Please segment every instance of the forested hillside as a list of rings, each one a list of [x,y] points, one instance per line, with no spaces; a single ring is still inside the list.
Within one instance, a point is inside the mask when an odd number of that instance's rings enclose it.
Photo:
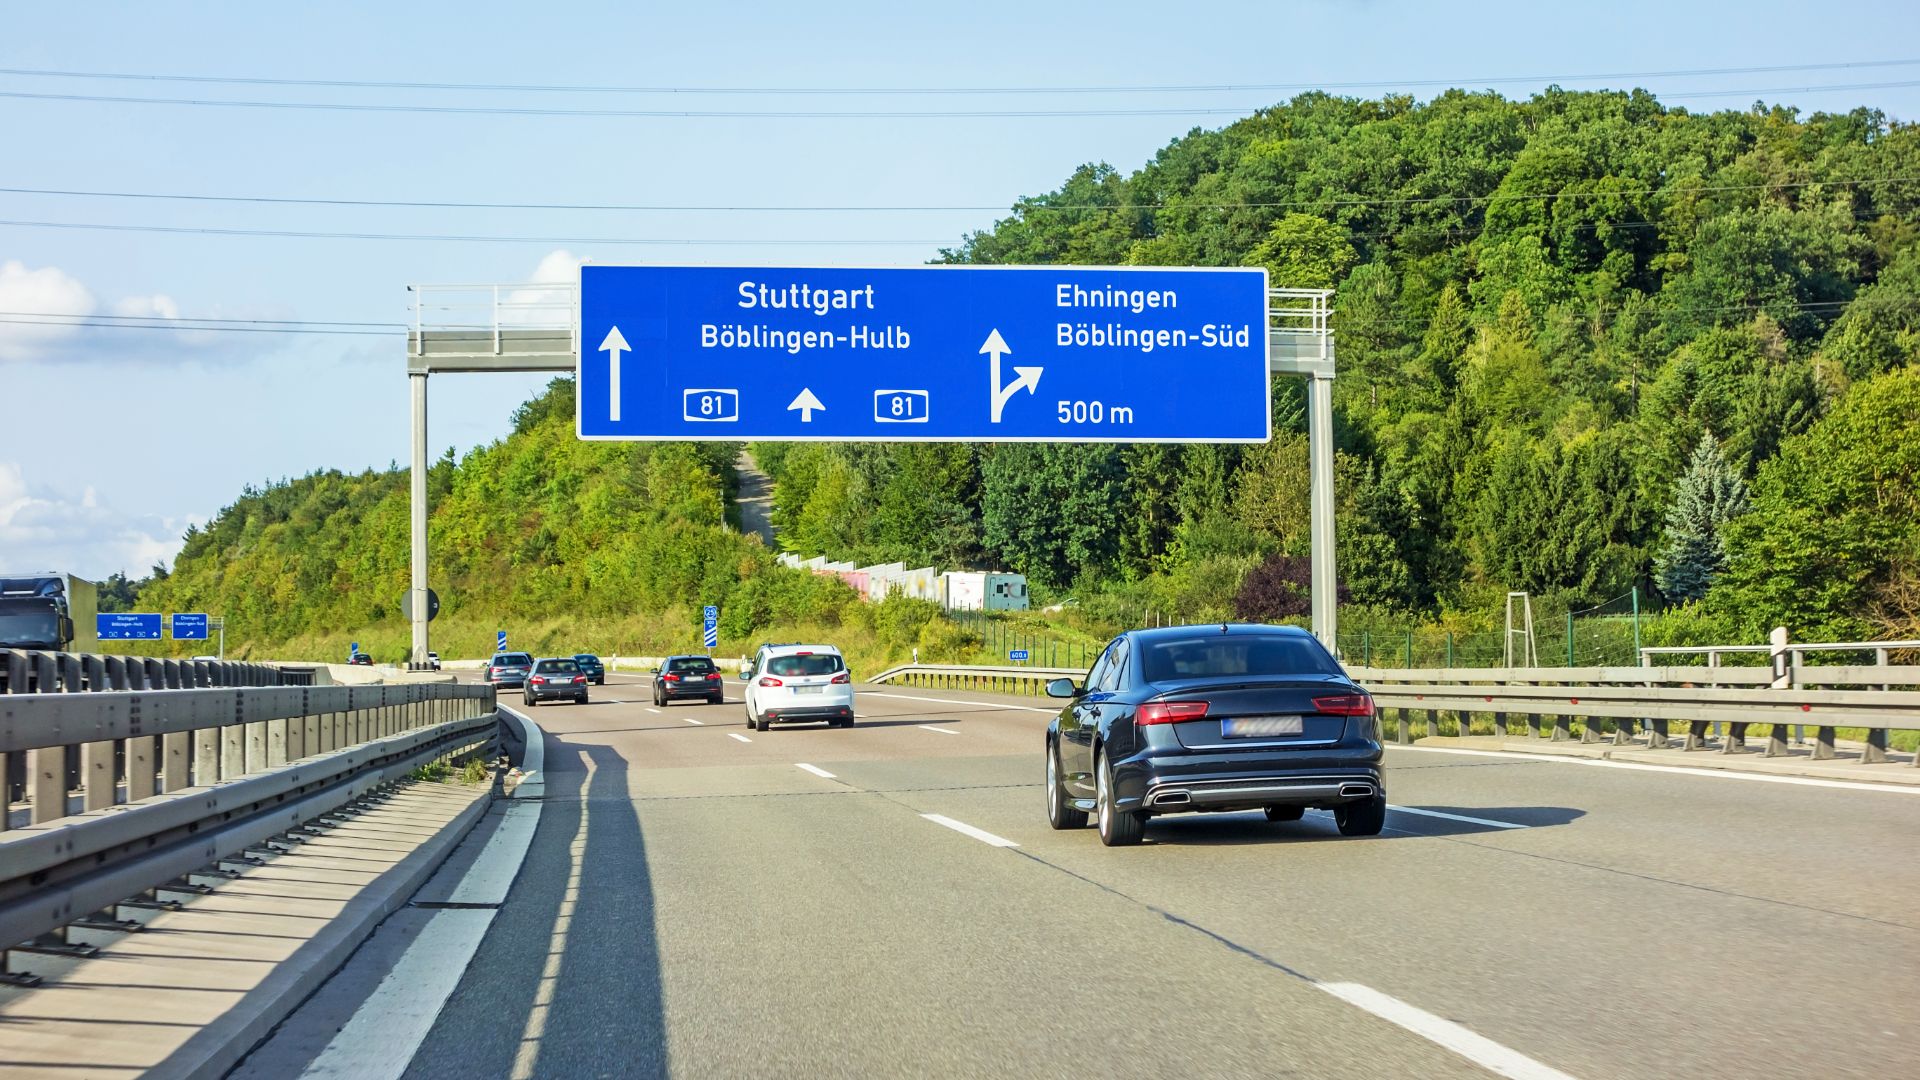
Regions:
[[[948,262],[1267,266],[1275,284],[1337,288],[1339,560],[1354,616],[1494,618],[1507,589],[1526,589],[1556,611],[1601,604],[1639,585],[1648,605],[1692,598],[1732,560],[1738,590],[1689,615],[1741,636],[1785,620],[1800,634],[1858,635],[1914,628],[1892,597],[1914,591],[1917,543],[1910,503],[1912,459],[1800,452],[1767,466],[1825,415],[1868,393],[1886,399],[1876,453],[1920,441],[1913,391],[1867,385],[1920,358],[1920,133],[1866,110],[1803,119],[1780,109],[1693,115],[1634,94],[1549,91],[1525,103],[1454,91],[1426,104],[1307,95],[1221,130],[1189,132],[1132,174],[1092,164],[945,254]],[[755,450],[774,470],[783,543],[835,557],[1004,564],[1086,604],[1103,596],[1193,619],[1261,605],[1237,590],[1249,567],[1306,555],[1306,456],[1300,387],[1276,383],[1276,439],[1268,446],[832,446]],[[1878,482],[1838,474],[1863,465],[1893,485],[1848,492],[1857,514],[1882,523],[1849,550],[1845,586],[1763,588],[1818,491]],[[1703,442],[1756,497],[1751,512],[1661,562],[1680,481]]]
[[[1091,164],[944,254],[948,262],[1267,266],[1276,284],[1336,288],[1339,549],[1347,625],[1492,624],[1508,589],[1526,589],[1550,612],[1603,604],[1638,587],[1647,607],[1673,606],[1656,635],[1748,640],[1783,622],[1799,637],[1920,636],[1920,134],[1868,110],[1803,118],[1778,109],[1691,115],[1644,94],[1548,91],[1526,102],[1454,91],[1428,103],[1305,95],[1217,131],[1190,131],[1133,173]],[[1266,446],[785,444],[752,448],[778,485],[774,515],[782,545],[810,556],[1018,569],[1087,634],[1138,618],[1284,617],[1303,609],[1307,476],[1301,389],[1276,382],[1274,440]],[[735,446],[577,442],[570,384],[562,380],[520,411],[509,439],[433,467],[435,585],[448,604],[436,631],[483,650],[502,620],[546,627],[555,642],[588,626],[617,646],[682,642],[699,603],[722,603],[730,642],[772,626],[854,619],[893,649],[963,640],[923,610],[858,613],[843,587],[776,568],[767,549],[724,524]],[[141,607],[223,612],[254,641],[334,647],[350,632],[403,648],[397,605],[407,580],[405,472],[325,473],[249,492],[188,541],[171,576],[147,582]]]

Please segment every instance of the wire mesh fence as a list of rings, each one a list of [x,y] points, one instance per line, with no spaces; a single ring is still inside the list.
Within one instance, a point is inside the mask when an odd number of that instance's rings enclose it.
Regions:
[[[1457,630],[1435,625],[1398,625],[1372,620],[1350,629],[1344,618],[1338,640],[1340,656],[1346,663],[1369,667],[1406,668],[1498,667],[1523,664],[1522,627],[1517,623],[1510,634],[1504,625],[1486,629]],[[1641,625],[1640,595],[1637,588],[1593,607],[1557,611],[1534,609],[1532,650],[1541,666],[1629,666],[1637,664]]]

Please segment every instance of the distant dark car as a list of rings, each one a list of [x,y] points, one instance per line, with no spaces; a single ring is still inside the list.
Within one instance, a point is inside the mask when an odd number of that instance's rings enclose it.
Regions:
[[[594,685],[603,685],[605,681],[605,668],[600,658],[593,654],[577,653],[572,658],[579,666],[582,671]]]
[[[502,652],[494,655],[489,662],[484,675],[485,682],[497,690],[503,688],[523,688],[534,662],[529,654],[522,652]]]
[[[535,662],[526,678],[523,693],[525,704],[532,706],[548,700],[569,700],[578,704],[587,704],[589,700],[588,680],[577,662],[571,658],[542,658]]]
[[[1332,810],[1342,835],[1378,835],[1387,806],[1382,773],[1383,750],[1373,701],[1314,637],[1294,627],[1214,624],[1129,631],[1110,642],[1081,686],[1060,678],[1047,685],[1050,696],[1072,699],[1046,729],[1045,768],[1048,820],[1055,829],[1082,828],[1092,812],[1104,845],[1138,844],[1149,817],[1184,812],[1264,810],[1269,821],[1295,821],[1309,808]]]
[[[710,704],[724,703],[724,693],[722,675],[710,658],[703,655],[668,656],[654,673],[652,693],[656,706],[664,706],[675,700],[691,698],[703,700]]]
[[[351,665],[362,666],[372,666],[374,662],[369,654],[365,653],[351,653],[348,663]]]

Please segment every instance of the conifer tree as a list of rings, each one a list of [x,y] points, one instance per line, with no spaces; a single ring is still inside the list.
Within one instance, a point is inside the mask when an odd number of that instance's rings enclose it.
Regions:
[[[1666,519],[1664,543],[1655,560],[1655,579],[1662,592],[1673,601],[1697,600],[1704,596],[1712,582],[1726,568],[1726,551],[1720,527],[1747,509],[1745,484],[1726,461],[1710,431],[1703,434],[1678,485]]]

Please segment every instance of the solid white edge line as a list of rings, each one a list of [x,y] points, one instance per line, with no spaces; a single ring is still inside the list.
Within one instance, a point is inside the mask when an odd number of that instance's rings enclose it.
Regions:
[[[443,909],[435,912],[388,973],[335,1036],[302,1072],[302,1077],[354,1080],[396,1080],[404,1074],[445,1004],[463,976],[494,917],[496,909]]]
[[[962,732],[927,724],[916,725],[923,729],[951,735],[957,735]]]
[[[728,733],[729,737],[738,741],[745,743],[749,743],[753,740],[745,736],[732,732]]]
[[[920,815],[925,819],[996,847],[1013,848],[1020,846],[1014,842],[956,820],[937,814],[925,813]]]
[[[1443,819],[1504,829],[1525,829],[1531,827],[1524,824],[1500,821],[1417,808],[1389,805],[1389,811]]]
[[[499,909],[490,907],[436,910],[392,967],[335,1036],[302,1071],[302,1077],[383,1080],[396,1080],[405,1073],[473,958]],[[541,816],[542,803],[531,800],[504,803],[504,817],[448,898],[453,903],[501,903],[523,864]],[[538,726],[519,712],[499,706],[524,734],[523,779],[512,794],[541,794],[545,739]]]
[[[811,764],[805,763],[796,763],[796,767],[819,777],[829,779],[834,779],[836,775]]]
[[[692,718],[682,718],[686,723],[704,726],[704,722],[700,720]]]
[[[1060,710],[1054,709],[1042,708],[981,701],[971,701],[935,698],[878,691],[861,691],[862,696],[870,696],[927,702],[973,706],[997,709],[1036,712],[1052,715]]]
[[[1352,983],[1315,983],[1319,988],[1335,997],[1418,1035],[1498,1075],[1518,1080],[1575,1080],[1571,1076],[1480,1035],[1461,1025],[1430,1013],[1366,986]]]
[[[1920,786],[1902,786],[1806,777],[1782,776],[1698,767],[1674,766],[1566,756],[1446,747],[1394,746],[1390,749],[1432,753],[1476,756],[1557,764],[1610,768],[1711,778],[1911,795],[1920,795]]]

